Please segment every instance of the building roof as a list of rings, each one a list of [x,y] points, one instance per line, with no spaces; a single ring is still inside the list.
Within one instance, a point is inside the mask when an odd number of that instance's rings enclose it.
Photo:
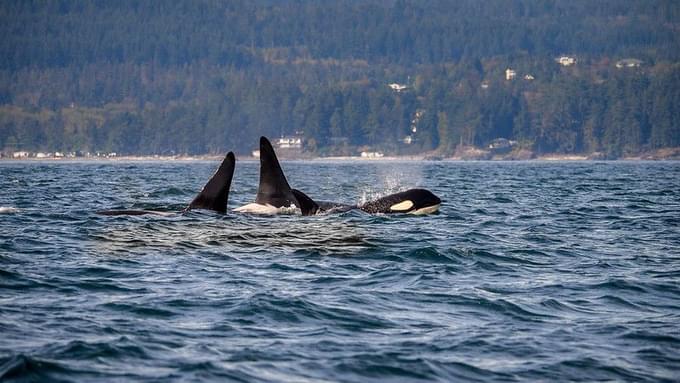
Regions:
[[[616,66],[620,68],[623,67],[635,67],[640,66],[643,62],[644,61],[638,59],[632,58],[628,58],[617,61]]]

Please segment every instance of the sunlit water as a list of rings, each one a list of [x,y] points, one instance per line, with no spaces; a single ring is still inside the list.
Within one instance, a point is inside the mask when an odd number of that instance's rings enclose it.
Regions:
[[[168,217],[151,216],[115,217],[95,215],[98,209],[120,208],[183,209],[215,170],[217,162],[76,163],[0,162],[0,381],[339,381],[348,382],[490,380],[582,380],[677,381],[680,377],[680,163],[460,163],[456,162],[368,163],[283,162],[290,184],[317,199],[356,203],[410,187],[427,187],[444,200],[440,213],[429,216],[373,216],[360,212],[310,217],[291,216],[259,217],[231,213],[225,216],[199,211]],[[253,201],[257,187],[258,163],[238,162],[229,203],[230,209]]]

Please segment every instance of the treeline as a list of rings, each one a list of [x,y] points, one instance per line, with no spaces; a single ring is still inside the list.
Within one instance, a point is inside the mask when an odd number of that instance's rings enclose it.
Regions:
[[[396,154],[434,150],[451,154],[460,144],[481,146],[498,137],[509,138],[536,152],[582,153],[601,152],[613,158],[650,149],[680,145],[680,42],[675,33],[680,26],[680,6],[673,0],[585,1],[562,0],[474,1],[344,1],[334,2],[290,1],[21,1],[0,3],[0,95],[0,149],[108,151],[133,154],[218,153],[233,149],[248,153],[259,135],[277,136],[303,132],[310,150],[321,154],[345,153],[366,145]],[[642,60],[641,67],[616,69],[616,60],[632,57]],[[578,58],[575,66],[561,67],[553,58],[565,54]],[[518,71],[515,80],[504,80],[506,67]],[[398,93],[386,85],[397,82],[409,88]]]

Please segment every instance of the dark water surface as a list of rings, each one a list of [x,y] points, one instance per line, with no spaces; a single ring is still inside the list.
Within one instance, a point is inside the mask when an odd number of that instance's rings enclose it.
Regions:
[[[74,163],[0,162],[0,381],[338,381],[347,382],[493,380],[679,381],[680,375],[680,162],[556,163],[343,163],[283,162],[290,184],[318,199],[357,202],[409,187],[428,187],[445,201],[439,214],[430,216],[373,216],[358,212],[312,217],[288,216],[266,217],[198,212],[174,216],[109,217],[93,214],[97,209],[118,208],[182,209],[216,169],[217,162]],[[228,208],[254,201],[258,176],[258,164],[238,162]]]

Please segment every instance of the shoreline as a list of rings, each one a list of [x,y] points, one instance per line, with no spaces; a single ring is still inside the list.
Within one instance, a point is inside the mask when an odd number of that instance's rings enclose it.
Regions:
[[[603,162],[646,161],[680,161],[680,156],[659,157],[655,156],[631,156],[614,159],[594,158],[582,155],[546,155],[523,159],[503,158],[475,158],[445,157],[434,159],[424,156],[386,156],[378,158],[369,158],[354,156],[308,157],[279,157],[282,162],[360,162],[364,163],[397,162],[529,162]],[[6,157],[0,158],[0,162],[48,162],[52,163],[65,162],[185,162],[220,161],[225,157],[218,155],[199,155],[197,156],[128,156],[106,157],[69,157],[57,158],[53,157],[45,158],[12,158]],[[260,158],[251,156],[237,156],[237,161],[250,162],[257,162]]]
[[[278,158],[283,161],[336,162],[412,162],[423,161],[438,162],[442,161],[449,162],[569,162],[592,161],[676,161],[680,160],[680,147],[675,148],[664,148],[608,160],[603,153],[571,154],[547,153],[539,155],[527,150],[520,150],[502,154],[494,153],[478,149],[470,149],[458,152],[448,156],[439,155],[436,151],[425,152],[420,154],[372,157],[352,156],[330,156],[324,157],[316,156],[306,153],[288,153],[283,151],[278,154]],[[60,156],[43,156],[39,157],[29,154],[28,156],[16,157],[4,156],[0,157],[0,161],[5,162],[13,161],[18,162],[58,162],[62,161],[71,162],[179,162],[204,161],[221,161],[225,154],[177,155],[123,155],[77,156],[70,155]],[[244,162],[259,161],[259,157],[249,155],[237,155],[237,159]]]

